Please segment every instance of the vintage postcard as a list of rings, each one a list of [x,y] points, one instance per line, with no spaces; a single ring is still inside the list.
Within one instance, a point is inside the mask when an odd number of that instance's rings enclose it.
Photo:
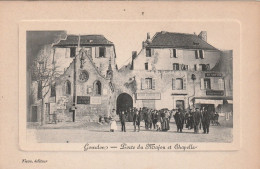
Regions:
[[[22,150],[35,151],[61,151],[65,150],[78,151],[186,151],[219,150],[239,150],[239,106],[239,75],[233,72],[239,72],[240,28],[239,22],[233,20],[227,21],[181,21],[169,20],[165,21],[153,20],[149,21],[139,20],[115,20],[95,21],[87,20],[78,22],[68,21],[54,21],[50,22],[32,21],[21,22],[19,26],[19,81],[19,100],[20,114],[19,118],[20,146]]]

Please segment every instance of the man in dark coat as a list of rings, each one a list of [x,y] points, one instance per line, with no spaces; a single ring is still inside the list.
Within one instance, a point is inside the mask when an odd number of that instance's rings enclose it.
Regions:
[[[201,115],[199,109],[200,108],[196,108],[195,112],[194,110],[193,112],[193,116],[192,114],[193,118],[193,123],[194,129],[194,133],[198,133],[199,131],[199,127],[201,120]]]
[[[178,109],[174,116],[175,121],[177,126],[177,132],[182,132],[183,127],[184,123],[184,114],[180,111],[182,110]]]
[[[141,117],[140,112],[139,114],[138,110],[135,110],[135,112],[133,118],[134,130],[136,133],[136,125],[138,128],[138,133],[140,131],[140,127]]]
[[[122,132],[126,132],[125,124],[126,120],[125,114],[123,110],[120,115],[120,119],[122,127],[122,129],[121,127]]]
[[[206,132],[208,135],[209,131],[210,121],[211,117],[210,112],[206,111],[208,110],[203,109],[202,112],[202,123],[204,135]]]

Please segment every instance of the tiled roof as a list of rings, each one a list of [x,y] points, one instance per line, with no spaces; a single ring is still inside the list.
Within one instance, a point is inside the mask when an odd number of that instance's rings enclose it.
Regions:
[[[195,49],[215,50],[219,50],[214,47],[198,37],[198,35],[192,34],[177,33],[165,32],[161,31],[163,32],[157,32],[154,36],[150,43],[149,42],[147,47],[162,47],[168,48],[166,47],[176,48]]]
[[[80,35],[80,45],[82,46],[86,46],[103,45],[113,45],[113,43],[109,41],[102,35]],[[68,35],[66,39],[64,40],[60,40],[60,42],[59,43],[52,45],[55,47],[62,47],[73,46],[77,46],[78,44],[79,39],[79,35]]]

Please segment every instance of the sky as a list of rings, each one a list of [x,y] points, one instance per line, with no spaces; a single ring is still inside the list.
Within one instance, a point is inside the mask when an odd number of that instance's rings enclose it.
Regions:
[[[58,30],[63,30],[69,34],[79,35],[97,34],[101,34],[105,36],[108,40],[114,43],[116,50],[117,60],[116,60],[119,68],[130,61],[131,56],[133,51],[137,51],[139,53],[142,47],[142,41],[146,40],[147,34],[149,31],[151,38],[152,38],[156,32],[162,31],[183,33],[198,34],[202,31],[207,31],[207,38],[208,43],[219,49],[224,50],[239,50],[240,32],[240,25],[236,22],[232,21],[200,22],[201,21],[196,22],[164,21],[82,21],[80,22],[68,23],[64,23],[63,26],[58,28]],[[41,37],[33,40],[40,42],[48,43],[51,41],[45,40]],[[55,34],[53,40],[57,40],[57,34]],[[36,45],[31,47],[37,48],[38,49]],[[48,37],[48,39],[52,39],[53,38]]]
[[[101,34],[105,36],[108,40],[112,41],[115,45],[117,57],[117,63],[119,68],[125,63],[127,63],[132,54],[132,51],[137,51],[138,54],[142,47],[142,41],[146,40],[147,32],[149,32],[151,37],[152,38],[156,32],[164,31],[171,32],[188,33],[193,34],[194,32],[198,34],[202,31],[207,31],[208,43],[219,49],[224,50],[232,50],[238,47],[239,43],[236,41],[239,41],[239,24],[236,22],[175,22],[167,21],[169,22],[161,21],[130,21],[132,22],[126,21],[116,21],[112,22],[89,22],[81,26],[73,27],[73,26],[68,29],[66,29],[68,34],[78,34],[82,35],[89,34]]]

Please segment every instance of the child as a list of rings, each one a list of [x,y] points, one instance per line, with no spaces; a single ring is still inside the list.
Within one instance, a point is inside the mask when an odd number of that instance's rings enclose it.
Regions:
[[[116,121],[114,118],[111,118],[110,123],[110,132],[115,132],[113,131],[117,130],[117,126]]]
[[[159,120],[156,124],[157,131],[160,131],[161,129],[161,122]]]

